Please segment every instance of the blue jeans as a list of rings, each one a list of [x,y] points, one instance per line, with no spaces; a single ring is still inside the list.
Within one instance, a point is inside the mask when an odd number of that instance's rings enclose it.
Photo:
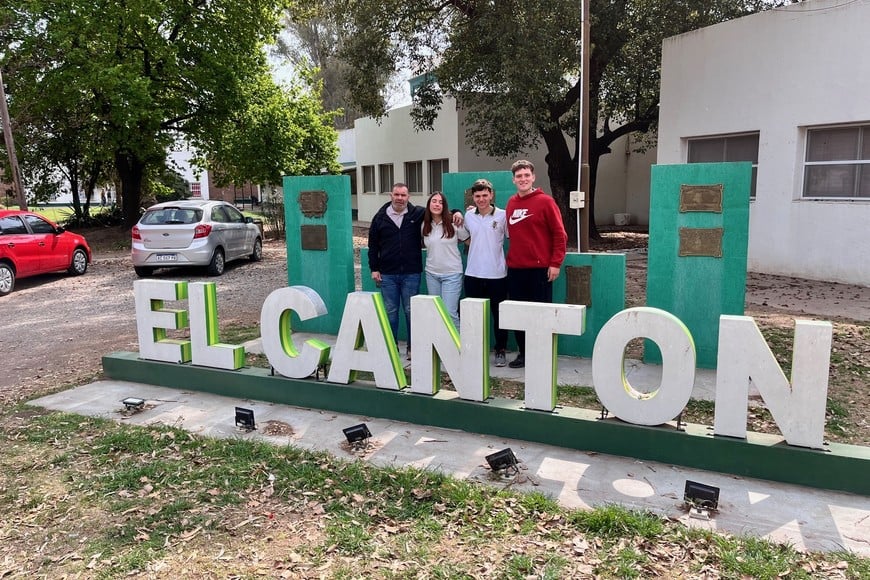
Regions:
[[[454,324],[458,331],[460,327],[459,314],[459,302],[461,295],[463,283],[463,273],[443,274],[433,274],[426,271],[426,281],[429,295],[437,296],[441,297]]]
[[[398,343],[399,329],[399,312],[400,302],[404,311],[408,336],[408,344],[410,348],[411,324],[411,297],[419,293],[421,277],[420,273],[414,274],[398,274],[394,275],[382,274],[380,290],[382,294],[387,313],[388,320],[393,334],[394,340]]]

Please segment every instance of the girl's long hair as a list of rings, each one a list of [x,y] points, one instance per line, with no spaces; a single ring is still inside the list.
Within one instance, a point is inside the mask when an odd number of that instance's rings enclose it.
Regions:
[[[433,217],[430,208],[432,200],[436,195],[441,197],[442,202],[442,211],[441,215],[442,223],[442,238],[451,238],[456,234],[452,222],[452,212],[448,209],[447,200],[441,191],[435,191],[429,196],[423,218],[422,232],[422,236],[428,236],[432,230],[432,223]]]

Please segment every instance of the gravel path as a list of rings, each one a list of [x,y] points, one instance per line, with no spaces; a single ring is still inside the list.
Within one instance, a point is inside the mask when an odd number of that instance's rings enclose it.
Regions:
[[[0,299],[0,350],[3,354],[3,371],[0,375],[0,403],[10,403],[86,381],[100,372],[102,355],[119,350],[138,350],[132,284],[137,278],[130,263],[129,251],[97,253],[85,276],[73,277],[62,274],[45,275],[18,281],[14,292]],[[286,252],[282,241],[265,243],[263,261],[253,264],[244,259],[230,264],[222,277],[209,277],[200,269],[178,269],[157,271],[156,279],[217,282],[220,325],[258,323],[262,303],[271,291],[287,285]]]

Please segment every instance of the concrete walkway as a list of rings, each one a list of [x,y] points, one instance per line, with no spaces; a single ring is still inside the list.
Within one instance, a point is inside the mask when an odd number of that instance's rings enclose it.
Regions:
[[[203,436],[266,440],[277,445],[291,444],[307,449],[324,451],[351,460],[359,457],[378,465],[407,465],[444,472],[458,477],[525,492],[536,491],[556,499],[567,508],[584,508],[610,503],[649,510],[690,524],[729,533],[756,535],[788,543],[799,549],[822,550],[847,549],[870,558],[870,497],[820,490],[595,453],[360,416],[355,416],[120,381],[101,381],[37,399],[31,404],[55,410],[106,418],[137,425],[161,424],[180,427]],[[719,510],[708,521],[688,517],[682,501],[686,479],[721,488]],[[520,461],[520,472],[507,478],[494,477],[486,465],[485,456],[510,446]],[[373,434],[372,443],[361,453],[350,452],[341,430],[364,421]],[[259,430],[248,433],[239,432],[234,424],[234,406],[253,409]],[[120,401],[130,396],[147,399],[145,410],[127,415]],[[566,364],[559,371],[587,385],[582,364]],[[500,375],[520,371],[495,369]],[[636,373],[653,372],[640,366]]]

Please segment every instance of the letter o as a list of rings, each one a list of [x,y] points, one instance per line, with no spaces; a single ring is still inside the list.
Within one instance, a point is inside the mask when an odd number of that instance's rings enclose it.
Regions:
[[[600,330],[593,351],[592,370],[594,388],[599,399],[608,411],[624,421],[642,425],[658,425],[671,420],[682,412],[690,398],[694,384],[696,355],[694,343],[689,330],[677,317],[663,310],[647,307],[626,309],[612,317]],[[650,393],[642,393],[634,389],[626,378],[624,370],[625,349],[628,343],[635,338],[647,338],[657,343],[662,355],[662,376],[660,386]]]

